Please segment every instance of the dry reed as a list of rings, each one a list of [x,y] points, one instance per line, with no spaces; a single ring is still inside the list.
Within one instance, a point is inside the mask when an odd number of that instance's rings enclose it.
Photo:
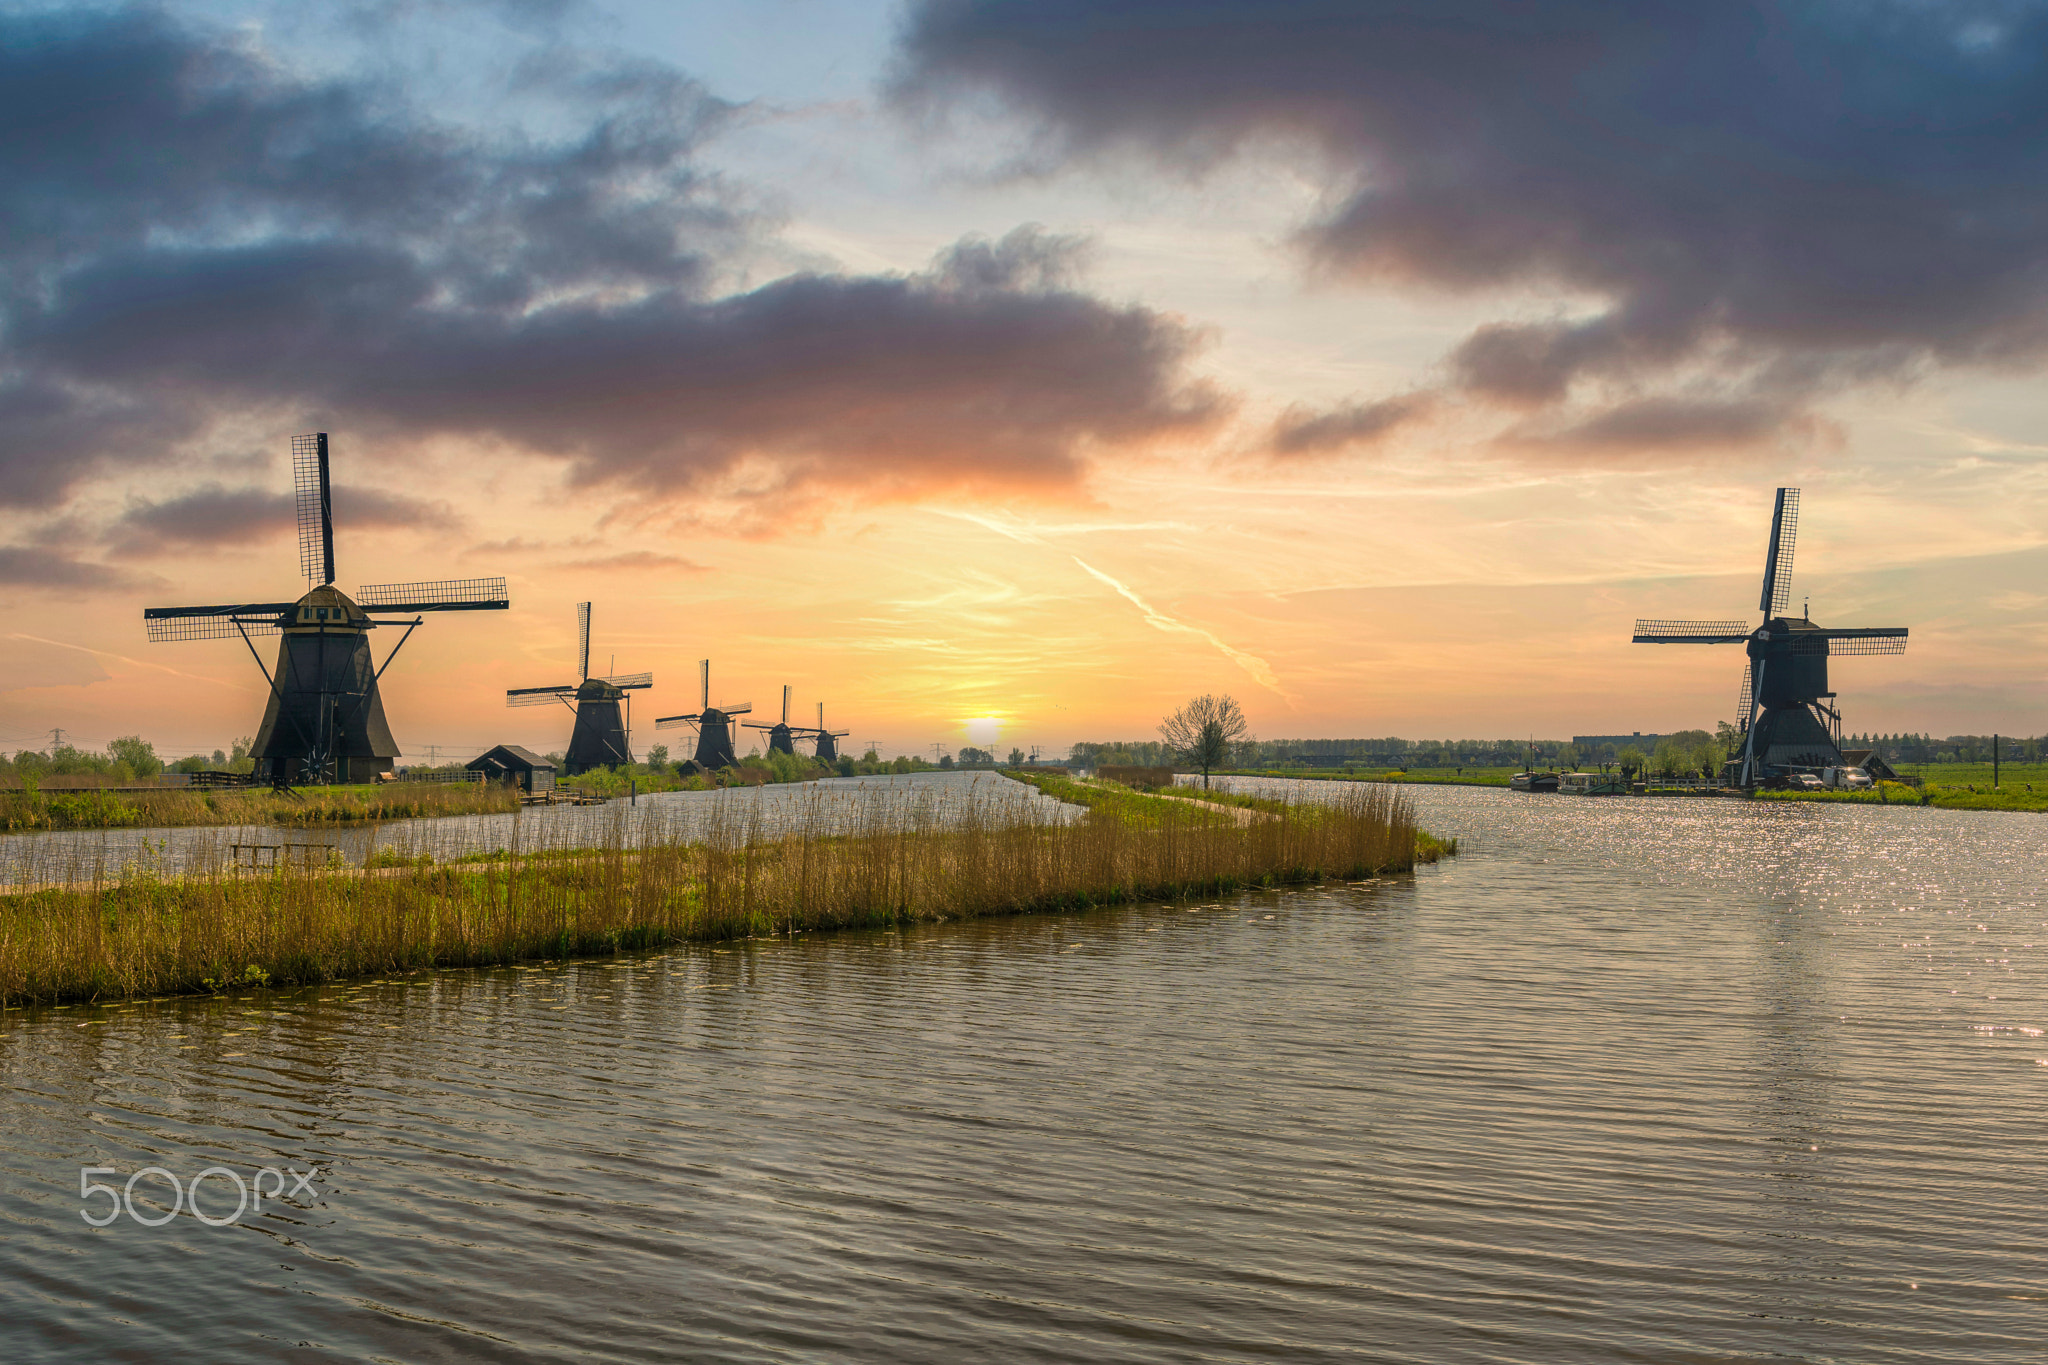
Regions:
[[[953,804],[912,793],[873,793],[853,808],[812,796],[771,832],[757,802],[744,809],[721,796],[700,821],[637,847],[509,849],[500,857],[441,865],[426,857],[392,866],[236,870],[217,856],[172,877],[137,868],[104,880],[71,876],[0,896],[0,1001],[11,1003],[192,991],[240,982],[305,982],[410,969],[604,953],[664,943],[953,919],[1218,893],[1229,889],[1409,870],[1438,847],[1418,832],[1406,798],[1386,788],[1358,788],[1331,802],[1287,808],[1274,817],[1241,824],[1226,812],[1168,801],[1145,823],[1100,811],[1061,821],[1013,802]]]

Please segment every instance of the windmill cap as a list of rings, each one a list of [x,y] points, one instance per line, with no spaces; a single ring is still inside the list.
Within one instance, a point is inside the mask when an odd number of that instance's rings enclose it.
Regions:
[[[368,625],[369,617],[353,600],[332,585],[323,585],[308,592],[296,603],[285,629],[332,629],[338,627],[360,629]]]

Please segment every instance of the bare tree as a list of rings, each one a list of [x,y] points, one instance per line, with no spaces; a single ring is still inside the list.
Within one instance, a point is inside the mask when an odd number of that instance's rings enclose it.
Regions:
[[[1232,743],[1247,732],[1248,724],[1237,703],[1227,693],[1220,696],[1205,694],[1192,699],[1165,719],[1157,728],[1165,741],[1189,763],[1202,769],[1205,791],[1209,786],[1210,772],[1226,761]]]

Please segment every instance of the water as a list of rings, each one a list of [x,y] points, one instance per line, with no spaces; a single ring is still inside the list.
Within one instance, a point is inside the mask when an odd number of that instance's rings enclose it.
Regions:
[[[717,817],[730,827],[754,824],[768,836],[810,820],[822,832],[842,832],[862,823],[862,810],[908,814],[922,801],[941,823],[974,808],[1046,820],[1071,818],[1078,809],[1045,797],[1029,786],[993,773],[933,772],[895,776],[826,779],[812,783],[649,794],[590,807],[536,806],[509,813],[390,821],[304,830],[266,825],[58,831],[0,835],[0,885],[91,879],[141,867],[171,874],[230,862],[229,844],[329,846],[344,862],[357,865],[377,852],[428,853],[440,861],[512,848],[635,846],[657,841],[690,838]]]
[[[1414,791],[1428,823],[1467,850],[1444,868],[1368,886],[1240,897],[1194,910],[1161,906],[672,952],[545,970],[458,971],[232,1002],[175,1001],[0,1015],[0,1358],[36,1360],[1184,1360],[1985,1362],[2039,1360],[2044,1320],[2048,984],[2041,882],[2048,823],[2032,816],[1834,806],[1543,797],[1453,787]],[[82,1223],[78,1168],[160,1166],[184,1178],[214,1166],[319,1168],[315,1190],[224,1227]],[[233,1188],[210,1177],[208,1212],[232,1211]]]

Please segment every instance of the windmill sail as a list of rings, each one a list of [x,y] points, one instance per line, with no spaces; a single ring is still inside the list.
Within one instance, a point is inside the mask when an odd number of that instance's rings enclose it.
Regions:
[[[620,690],[648,689],[653,685],[653,677],[650,671],[641,673],[609,675],[601,680]]]
[[[232,638],[244,633],[251,637],[279,634],[283,617],[294,610],[294,603],[261,603],[197,607],[146,608],[144,614],[147,637],[151,642],[222,638]]]
[[[293,437],[293,468],[302,573],[313,587],[322,586],[335,581],[329,465],[328,436],[324,432]]]
[[[1781,614],[1788,608],[1800,499],[1800,489],[1780,487],[1777,491],[1759,609],[1768,616]]]
[[[578,604],[579,642],[579,662],[576,676],[580,680],[591,677],[589,665],[592,603],[587,601]]]
[[[505,578],[490,578],[369,585],[360,586],[355,601],[365,609],[386,613],[411,613],[437,611],[509,609],[509,597]]]
[[[1634,643],[1740,643],[1748,638],[1749,628],[1742,620],[1722,620],[1712,621],[1638,619],[1635,624]]]

